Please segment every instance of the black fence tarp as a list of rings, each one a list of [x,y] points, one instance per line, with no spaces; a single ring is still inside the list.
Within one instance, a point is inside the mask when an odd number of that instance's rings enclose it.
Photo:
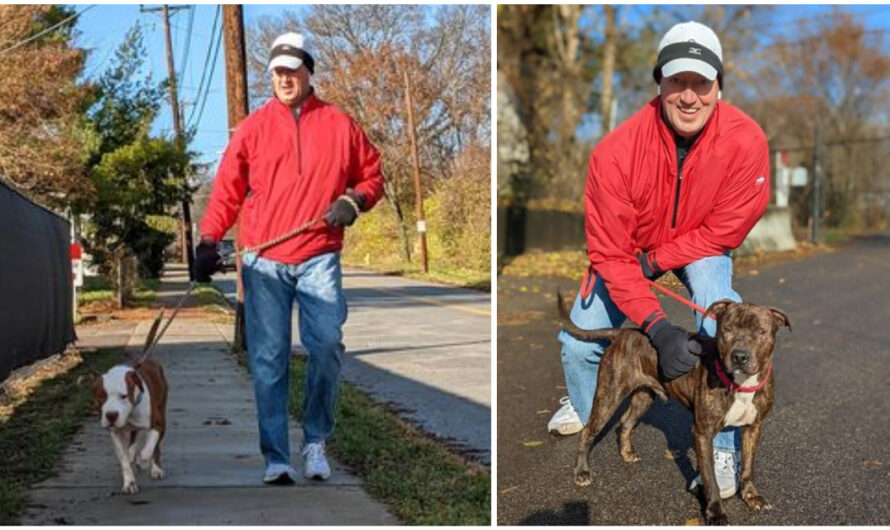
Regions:
[[[75,338],[72,310],[72,282],[69,252],[70,224],[66,220],[30,201],[0,181],[0,382],[16,368],[64,350]]]

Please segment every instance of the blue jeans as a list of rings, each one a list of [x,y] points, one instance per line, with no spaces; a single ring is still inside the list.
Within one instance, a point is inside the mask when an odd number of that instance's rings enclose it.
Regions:
[[[342,327],[347,317],[347,307],[342,288],[342,276],[339,252],[321,254],[298,265],[288,265],[246,253],[243,258],[242,276],[244,285],[246,333],[249,365],[254,385],[260,436],[260,447],[267,464],[290,464],[290,452],[288,431],[292,312],[294,301],[299,305],[300,338],[309,355],[303,407],[303,430],[305,443],[323,442],[334,428],[334,409],[344,348],[342,341]]]
[[[566,385],[571,403],[582,422],[586,424],[591,410],[596,387],[599,363],[608,341],[582,342],[561,331],[557,337],[562,344],[561,354]],[[673,271],[690,293],[693,302],[701,307],[707,308],[712,303],[723,298],[739,302],[741,298],[732,288],[732,261],[728,254],[703,258],[684,267]],[[619,328],[626,318],[611,299],[602,277],[596,276],[594,287],[587,299],[581,299],[581,292],[576,298],[570,316],[572,321],[583,329]],[[740,444],[738,427],[729,427],[718,433],[714,440],[715,449],[737,452]],[[711,318],[703,322],[701,313],[694,312],[696,327],[701,334],[714,337],[717,323]]]

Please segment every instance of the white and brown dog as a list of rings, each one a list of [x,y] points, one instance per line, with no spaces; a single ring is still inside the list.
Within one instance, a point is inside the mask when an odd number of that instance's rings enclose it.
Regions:
[[[165,432],[166,420],[165,416],[168,387],[162,367],[155,361],[149,359],[136,366],[128,365],[116,365],[94,381],[94,390],[97,401],[100,405],[101,426],[109,430],[115,453],[121,466],[123,482],[122,490],[124,494],[135,494],[139,491],[134,472],[133,463],[142,469],[149,469],[151,479],[161,479],[165,475],[160,463],[160,444]]]

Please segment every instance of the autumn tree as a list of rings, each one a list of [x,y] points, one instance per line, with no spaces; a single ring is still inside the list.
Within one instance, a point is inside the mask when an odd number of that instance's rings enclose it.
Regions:
[[[888,163],[887,143],[871,140],[887,136],[890,116],[890,61],[882,33],[867,30],[863,22],[836,6],[829,17],[803,18],[792,23],[791,38],[778,38],[762,51],[745,99],[739,102],[764,128],[774,149],[792,149],[793,164],[808,166],[812,175],[813,150],[816,127],[821,128],[822,146],[822,163],[825,222],[830,226],[860,227],[869,224],[879,227],[887,220],[883,208],[875,217],[859,202],[860,198],[888,187],[885,169]],[[792,195],[799,224],[806,224],[810,209],[811,180],[804,193]]]
[[[72,9],[60,6],[40,5],[0,5],[0,130],[0,177],[10,180],[17,188],[38,201],[58,209],[89,198],[94,190],[85,175],[84,166],[94,139],[82,118],[89,87],[78,83],[85,59],[83,51],[70,45],[73,34]]]
[[[523,202],[530,197],[550,194],[571,197],[579,179],[590,144],[579,141],[578,130],[586,116],[600,106],[594,82],[602,60],[600,45],[591,38],[591,32],[581,23],[598,17],[593,8],[576,5],[551,6],[533,5],[505,5],[498,7],[498,71],[509,84],[519,106],[515,113],[520,117],[528,139],[529,160],[527,174],[513,185],[498,185],[514,201]]]

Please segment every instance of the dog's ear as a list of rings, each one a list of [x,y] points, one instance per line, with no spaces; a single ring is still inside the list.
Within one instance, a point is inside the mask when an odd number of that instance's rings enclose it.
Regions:
[[[727,299],[723,299],[715,302],[711,304],[705,312],[703,316],[703,320],[707,318],[709,315],[713,315],[715,319],[719,318],[729,305],[735,303],[734,301]]]
[[[133,369],[127,372],[125,377],[125,381],[127,386],[128,397],[131,402],[135,404],[136,398],[134,394],[137,387],[140,392],[144,392],[144,388],[141,380]]]
[[[94,400],[97,407],[101,407],[107,398],[107,394],[104,387],[103,382],[103,376],[98,374],[93,375],[91,386],[94,397]]]
[[[786,326],[791,332],[791,325],[790,320],[786,314],[782,311],[772,307],[768,307],[771,313],[777,326]]]

